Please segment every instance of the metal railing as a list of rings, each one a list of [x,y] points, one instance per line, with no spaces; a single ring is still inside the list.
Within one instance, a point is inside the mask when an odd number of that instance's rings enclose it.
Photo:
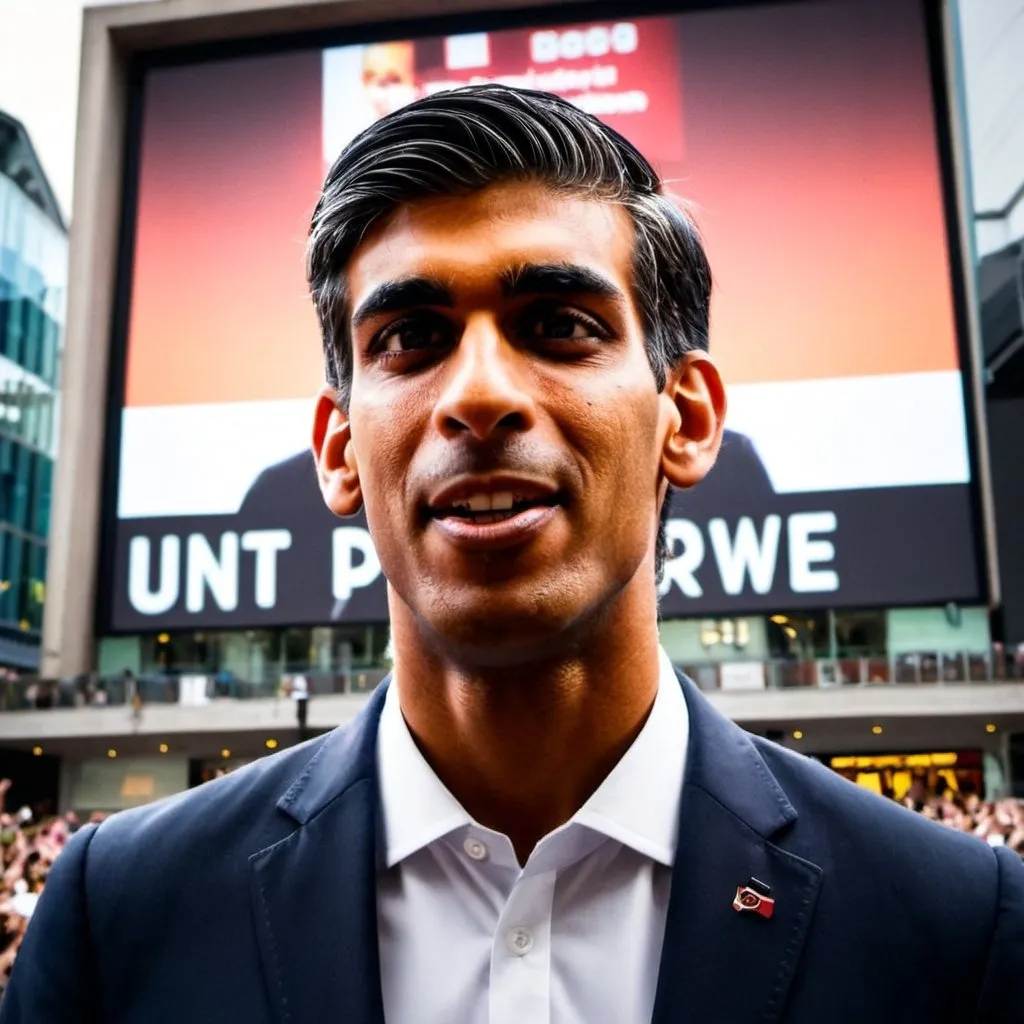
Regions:
[[[47,679],[23,676],[17,679],[0,680],[0,711],[39,710],[54,708],[94,708],[129,705],[139,700],[143,705],[170,704],[201,706],[218,701],[286,698],[290,697],[290,679],[300,674],[306,678],[311,696],[338,694],[358,694],[371,692],[388,673],[385,667],[368,667],[345,672],[330,673],[309,671],[288,673],[258,681],[250,681],[225,673],[212,674],[200,671],[150,674],[136,677],[120,674],[113,676],[83,676],[72,679]]]
[[[755,661],[679,662],[678,667],[689,675],[703,690],[778,689],[809,688],[824,689],[855,686],[988,684],[1004,682],[1024,682],[1024,659],[998,646],[986,652],[927,652],[905,653],[890,657],[871,654],[809,659],[783,658]]]
[[[224,672],[213,674],[201,669],[131,676],[81,676],[74,679],[0,678],[0,711],[58,708],[83,708],[126,705],[140,700],[142,704],[181,704],[198,706],[221,700],[271,699],[289,696],[289,680],[300,673],[306,678],[311,695],[368,693],[376,687],[389,670],[382,665],[332,672],[298,670],[276,674],[255,682]],[[707,661],[677,661],[677,665],[704,690],[831,688],[855,686],[976,684],[1024,681],[1024,654],[995,647],[984,653],[917,652],[890,657],[871,655],[832,658]]]

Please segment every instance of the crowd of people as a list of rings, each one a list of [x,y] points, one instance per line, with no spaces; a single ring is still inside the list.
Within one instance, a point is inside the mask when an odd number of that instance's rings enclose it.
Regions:
[[[12,811],[4,807],[11,780],[0,780],[0,871],[0,992],[6,984],[17,952],[50,869],[70,837],[81,825],[75,811],[37,821],[31,808],[25,807]],[[919,798],[909,794],[902,802],[905,806],[946,827],[972,834],[993,846],[1006,846],[1024,857],[1024,800],[1010,798],[987,802],[974,794],[963,797],[948,791],[945,795]],[[100,821],[106,816],[98,811],[90,816],[89,821]]]
[[[12,784],[8,778],[0,781],[0,924],[0,992],[6,984],[17,953],[49,872],[70,837],[80,826],[79,817],[72,811],[62,816],[54,816],[37,820],[32,809],[26,806],[13,811],[6,809],[6,798]],[[91,822],[102,820],[105,815],[98,813],[90,817]]]
[[[1006,846],[1024,857],[1024,800],[1010,798],[993,801],[982,800],[977,794],[971,794],[963,798],[955,794],[948,792],[941,796],[932,796],[920,801],[909,796],[903,801],[906,806],[947,827],[972,834],[994,846]]]

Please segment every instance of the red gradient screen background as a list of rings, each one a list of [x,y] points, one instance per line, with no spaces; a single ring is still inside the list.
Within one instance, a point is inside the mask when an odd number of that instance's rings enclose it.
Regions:
[[[922,12],[919,3],[844,1],[690,13],[672,17],[681,79],[682,158],[666,163],[648,153],[676,193],[692,202],[707,243],[716,279],[711,346],[730,384],[955,369],[958,363],[936,140]],[[321,182],[322,53],[313,50],[150,71],[146,80],[124,404],[142,406],[297,398],[311,395],[323,379],[318,331],[304,280],[302,247]]]
[[[116,508],[104,620],[113,633],[387,620],[384,577],[361,578],[334,540],[373,545],[365,514],[341,528],[321,501],[308,446],[313,396],[323,383],[322,345],[304,274],[304,248],[325,168],[348,138],[390,106],[456,81],[507,79],[558,88],[586,108],[616,111],[607,120],[646,153],[671,191],[689,203],[704,235],[715,279],[710,346],[730,389],[729,431],[718,463],[702,486],[672,495],[662,616],[769,614],[788,609],[976,604],[984,595],[968,415],[957,333],[949,237],[925,14],[927,0],[789,0],[645,17],[629,4],[599,23],[572,5],[559,27],[516,22],[484,35],[465,17],[457,37],[318,39],[316,48],[148,68],[144,75],[124,379],[116,470]],[[260,597],[252,548],[238,549],[243,533],[276,530],[274,594]],[[821,539],[805,544],[796,526]]]

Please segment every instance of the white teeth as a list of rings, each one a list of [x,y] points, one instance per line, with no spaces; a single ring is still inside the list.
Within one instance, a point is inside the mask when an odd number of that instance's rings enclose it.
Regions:
[[[511,511],[518,504],[524,503],[523,496],[507,491],[490,494],[484,493],[475,494],[458,502],[453,503],[452,508],[462,511],[476,513],[488,512],[492,511],[497,512]]]

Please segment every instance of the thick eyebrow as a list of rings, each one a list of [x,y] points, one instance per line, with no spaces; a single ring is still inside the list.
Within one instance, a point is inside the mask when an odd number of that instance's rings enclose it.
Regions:
[[[385,282],[376,287],[360,304],[352,316],[352,326],[358,326],[370,319],[382,314],[410,309],[422,306],[435,306],[450,307],[454,306],[454,298],[450,290],[438,281],[422,277],[408,278]]]
[[[563,264],[526,264],[511,268],[502,274],[503,291],[508,298],[526,295],[588,295],[620,302],[625,302],[625,296],[619,288],[603,275],[587,267],[567,263]]]

